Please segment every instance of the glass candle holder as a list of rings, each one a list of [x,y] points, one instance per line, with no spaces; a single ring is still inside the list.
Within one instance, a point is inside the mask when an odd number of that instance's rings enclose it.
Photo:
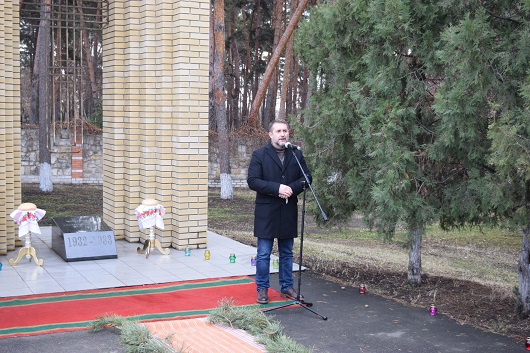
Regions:
[[[359,287],[359,293],[361,294],[365,294],[366,292],[366,286],[363,284],[362,283]]]
[[[431,316],[433,316],[437,315],[437,309],[435,305],[433,304],[431,304],[430,309],[429,311]]]
[[[206,260],[210,260],[211,255],[209,250],[205,250],[204,253],[204,259]]]
[[[187,246],[184,252],[185,257],[186,256],[190,256],[191,254],[191,249],[188,247]]]
[[[251,266],[256,266],[256,262],[257,262],[256,256],[252,256],[251,259]]]
[[[236,261],[236,256],[233,252],[229,257],[230,263],[235,263]]]
[[[273,268],[275,269],[279,269],[279,261],[278,259],[274,259],[273,262]]]

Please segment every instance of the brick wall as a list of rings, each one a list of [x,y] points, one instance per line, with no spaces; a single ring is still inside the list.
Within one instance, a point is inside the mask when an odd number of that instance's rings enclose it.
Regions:
[[[76,144],[73,144],[73,138],[70,134],[63,136],[57,136],[52,139],[51,157],[52,171],[52,183],[73,183],[102,184],[103,180],[102,169],[102,162],[103,158],[102,147],[102,134],[85,134],[82,140],[78,137]],[[38,129],[34,128],[24,128],[21,132],[21,162],[22,182],[27,183],[39,183],[39,161]]]
[[[85,133],[82,142],[82,153],[74,155],[71,151],[81,144],[73,145],[69,135],[63,138],[55,137],[52,152],[52,182],[57,183],[76,183],[103,184],[103,173],[102,168],[103,160],[102,133]],[[266,142],[264,138],[238,137],[231,137],[230,157],[232,182],[234,187],[247,187],[247,171],[252,152]],[[38,150],[38,130],[34,128],[23,128],[21,143],[22,148],[21,159],[22,183],[39,183]],[[209,140],[208,149],[209,154],[208,161],[208,185],[212,187],[220,187],[220,175],[217,139],[214,137]],[[81,169],[82,176],[78,175]]]
[[[239,137],[232,137],[230,141],[230,164],[232,183],[234,187],[248,187],[247,182],[247,172],[250,159],[254,150],[262,146],[267,141],[263,138]],[[213,138],[210,142],[209,165],[209,176],[208,178],[209,186],[216,187],[220,187],[220,173],[219,158],[217,140]]]

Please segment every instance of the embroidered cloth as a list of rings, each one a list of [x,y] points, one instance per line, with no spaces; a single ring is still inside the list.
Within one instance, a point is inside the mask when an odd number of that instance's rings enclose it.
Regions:
[[[135,213],[138,220],[140,230],[147,229],[153,226],[157,228],[162,230],[164,229],[163,216],[165,213],[165,209],[162,205],[158,204],[154,206],[139,205],[135,210]]]
[[[29,232],[41,234],[40,227],[39,229],[38,221],[43,218],[47,211],[41,209],[37,209],[29,211],[17,210],[13,211],[10,215],[13,219],[19,226],[19,237],[23,237]]]

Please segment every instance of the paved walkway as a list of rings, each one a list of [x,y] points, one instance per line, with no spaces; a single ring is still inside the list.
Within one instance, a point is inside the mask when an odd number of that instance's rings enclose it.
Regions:
[[[208,323],[207,318],[199,318],[195,319],[162,321],[145,324],[152,334],[166,342],[170,342],[173,348],[177,350],[184,348],[186,353],[200,353],[204,352],[217,353],[261,353],[265,352],[264,347],[256,342],[255,338],[243,330],[235,329],[225,325],[215,325]]]
[[[302,275],[302,293],[308,301],[313,303],[312,309],[329,319],[324,320],[298,305],[288,310],[278,310],[271,312],[282,324],[286,335],[318,353],[358,352],[367,353],[395,353],[399,352],[426,353],[466,352],[473,353],[496,353],[521,352],[525,351],[524,342],[498,335],[484,332],[467,325],[461,325],[441,313],[430,317],[429,308],[415,308],[407,307],[371,294],[368,287],[367,294],[360,295],[357,288],[343,288],[338,284],[326,280],[306,270]],[[521,335],[525,337],[528,333],[522,331]]]
[[[208,231],[208,249],[211,255],[209,260],[204,260],[204,250],[192,250],[189,256],[185,256],[184,251],[171,249],[169,255],[163,255],[156,249],[152,250],[149,256],[136,253],[140,243],[130,243],[124,240],[116,240],[117,259],[110,259],[75,261],[66,262],[52,250],[52,227],[41,227],[42,234],[32,234],[32,245],[36,250],[38,258],[43,260],[43,266],[38,266],[24,258],[15,266],[10,266],[8,260],[16,258],[20,248],[0,256],[0,261],[3,265],[0,275],[0,297],[63,292],[93,289],[173,282],[201,279],[255,274],[255,267],[251,266],[251,257],[257,253],[255,248]],[[229,257],[232,253],[236,255],[235,263],[230,262]],[[271,272],[278,271],[271,266]]]

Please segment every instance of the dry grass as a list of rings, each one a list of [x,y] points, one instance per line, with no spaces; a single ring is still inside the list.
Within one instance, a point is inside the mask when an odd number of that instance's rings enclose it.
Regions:
[[[445,232],[434,226],[428,229],[423,241],[422,256],[422,272],[431,276],[440,276],[479,283],[495,287],[508,296],[517,284],[517,262],[520,249],[520,237],[516,234],[510,233],[500,229],[470,229]],[[408,250],[403,246],[405,234],[399,232],[393,242],[385,242],[376,234],[358,226],[358,220],[349,226],[319,228],[312,219],[305,218],[307,223],[304,240],[304,253],[313,258],[331,260],[357,267],[368,267],[375,271],[406,272],[408,264]],[[252,229],[253,193],[245,190],[237,190],[236,197],[247,203],[247,212],[242,205],[234,213],[235,202],[231,201],[220,202],[211,200],[217,196],[211,191],[210,198],[210,229],[216,232],[250,245],[255,245]],[[224,226],[223,218],[231,223],[230,227]],[[223,203],[227,208],[211,205]],[[247,220],[240,225],[236,224],[238,220]]]

